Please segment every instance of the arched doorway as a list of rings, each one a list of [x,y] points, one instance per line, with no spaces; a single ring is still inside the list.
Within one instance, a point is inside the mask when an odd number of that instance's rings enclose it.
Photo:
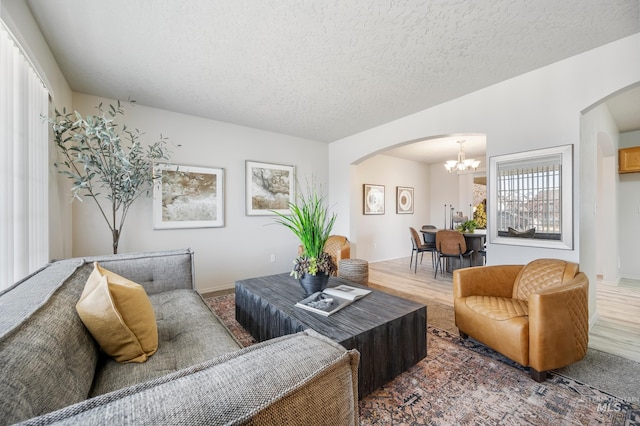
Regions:
[[[472,215],[475,203],[474,179],[485,179],[486,149],[486,135],[477,133],[464,134],[438,135],[400,143],[362,158],[352,164],[351,226],[350,233],[352,241],[358,241],[354,251],[360,257],[373,261],[407,256],[411,248],[408,230],[409,226],[417,228],[429,223],[442,228],[449,221],[450,208],[462,212],[465,216]],[[384,214],[370,215],[363,213],[363,187],[366,183],[384,187],[385,199]],[[445,162],[457,158],[460,147],[459,140],[464,140],[466,158],[480,160],[477,170],[448,173],[444,166]],[[397,211],[396,191],[399,187],[410,187],[414,194],[414,208],[412,214],[404,214]]]

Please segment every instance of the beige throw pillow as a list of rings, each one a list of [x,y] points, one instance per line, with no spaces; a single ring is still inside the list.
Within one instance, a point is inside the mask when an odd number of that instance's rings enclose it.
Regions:
[[[88,279],[80,299],[76,305],[76,309],[84,324],[99,344],[103,351],[119,362],[144,362],[157,351],[158,343],[157,325],[154,312],[147,294],[142,286],[105,269],[95,262],[93,271]]]

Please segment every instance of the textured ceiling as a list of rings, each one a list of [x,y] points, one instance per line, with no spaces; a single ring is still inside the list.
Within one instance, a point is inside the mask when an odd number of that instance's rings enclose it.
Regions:
[[[70,0],[26,0],[73,91],[117,99],[135,99],[139,104],[302,137],[329,142],[393,120],[640,31],[640,0],[503,0],[481,1],[457,0],[406,1],[354,0],[229,0],[225,1],[193,0],[114,0],[102,1]]]

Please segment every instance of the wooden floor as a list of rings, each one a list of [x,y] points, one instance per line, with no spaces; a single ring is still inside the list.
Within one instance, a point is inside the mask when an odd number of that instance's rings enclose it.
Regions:
[[[591,328],[589,346],[594,349],[609,353],[640,362],[640,282],[624,281],[623,285],[618,286],[608,285],[597,281],[597,306],[598,316],[596,322]],[[410,257],[369,263],[369,281],[383,287],[420,297],[434,300],[442,304],[453,306],[452,283],[451,274],[439,275],[435,279],[429,254],[425,254],[422,264],[418,264],[417,273],[409,265]]]
[[[596,303],[598,315],[595,325],[591,327],[589,346],[602,351],[640,362],[640,281],[632,287],[607,284],[597,281],[597,299]]]

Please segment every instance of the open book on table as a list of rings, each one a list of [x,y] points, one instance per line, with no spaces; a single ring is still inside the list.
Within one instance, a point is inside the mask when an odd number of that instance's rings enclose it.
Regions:
[[[370,293],[370,290],[357,288],[346,285],[342,285],[335,287],[327,288],[321,292],[317,292],[295,304],[295,306],[326,316],[328,316],[338,311],[348,305]]]

